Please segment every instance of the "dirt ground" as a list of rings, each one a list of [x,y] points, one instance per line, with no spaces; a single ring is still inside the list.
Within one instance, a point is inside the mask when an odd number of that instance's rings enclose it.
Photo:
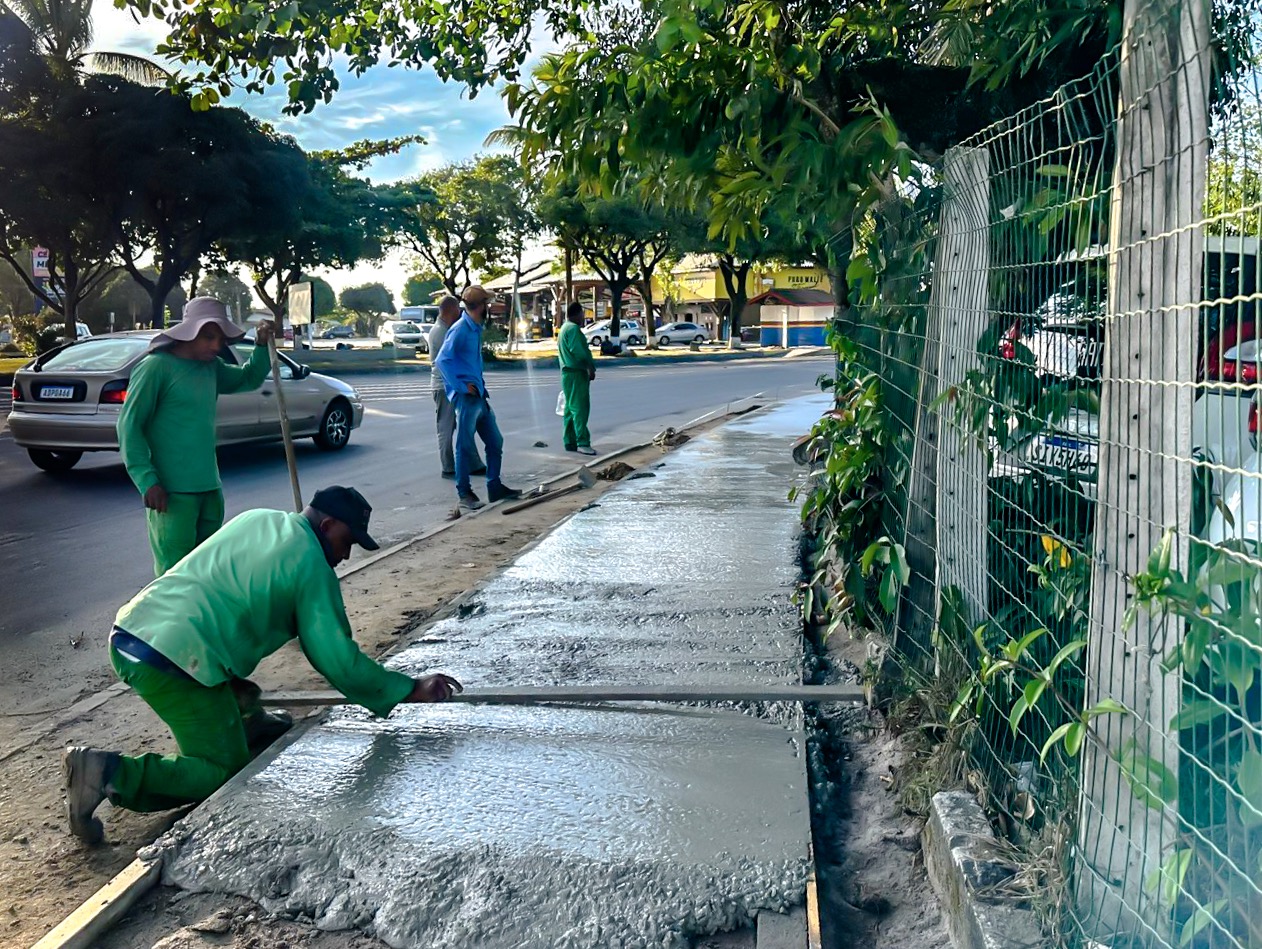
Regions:
[[[106,803],[98,813],[105,823],[106,844],[87,849],[66,832],[59,770],[61,749],[71,743],[133,753],[174,751],[174,744],[160,720],[134,695],[103,678],[75,707],[59,715],[0,719],[0,949],[30,946],[133,860],[136,852],[166,830],[181,814],[139,815],[116,810]],[[412,632],[440,616],[449,604],[515,557],[520,550],[607,489],[610,483],[602,480],[594,487],[506,516],[496,507],[456,520],[440,532],[345,577],[342,586],[350,620],[360,646],[368,655],[381,656],[404,643]],[[205,945],[238,945],[274,949],[284,946],[361,947],[376,944],[369,940],[325,942],[323,936],[297,927],[243,923],[249,913],[231,917],[237,930],[254,933],[236,944],[228,930],[179,937],[208,939]],[[293,643],[261,664],[255,680],[268,691],[328,688]],[[618,459],[635,468],[661,462],[661,450],[650,448]],[[58,674],[54,666],[38,673],[52,678]],[[400,577],[422,577],[424,582],[399,582]],[[176,941],[165,946],[201,945]]]
[[[867,708],[821,707],[810,720],[813,828],[824,949],[949,949],[951,942],[926,874],[920,844],[923,820],[906,813],[898,797],[899,782],[908,759],[900,739],[892,734],[880,712]],[[868,641],[840,633],[831,638],[819,657],[824,682],[858,681],[868,658]]]

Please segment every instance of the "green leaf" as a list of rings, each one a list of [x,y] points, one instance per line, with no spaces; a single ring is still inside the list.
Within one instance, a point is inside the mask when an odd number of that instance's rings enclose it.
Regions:
[[[1048,674],[1054,674],[1062,663],[1070,656],[1080,651],[1087,646],[1087,640],[1075,640],[1061,649],[1047,666]]]
[[[1056,743],[1065,738],[1070,729],[1074,727],[1077,723],[1069,722],[1061,725],[1055,729],[1044,744],[1040,752],[1040,763],[1045,763],[1047,756]]]
[[[1018,732],[1021,720],[1030,707],[1025,697],[1021,696],[1015,703],[1008,717],[1008,721],[1012,732],[1015,736]]]
[[[1182,927],[1179,939],[1179,947],[1189,946],[1200,932],[1215,921],[1216,916],[1230,905],[1230,899],[1220,899],[1198,908],[1192,916]]]
[[[1228,711],[1227,707],[1218,701],[1207,699],[1195,698],[1185,702],[1180,710],[1172,719],[1169,726],[1171,730],[1180,731],[1208,724],[1214,721]]]
[[[1082,714],[1085,721],[1106,714],[1126,714],[1130,711],[1125,705],[1113,698],[1105,698]]]
[[[1146,884],[1149,891],[1157,891],[1162,904],[1166,906],[1173,906],[1180,897],[1185,879],[1193,857],[1193,850],[1189,848],[1181,848],[1174,851],[1163,863],[1161,867],[1150,876]]]
[[[1086,732],[1085,726],[1080,722],[1074,722],[1069,724],[1065,739],[1065,744],[1066,752],[1072,757],[1076,756],[1081,748]]]
[[[884,570],[879,592],[880,603],[888,614],[893,614],[897,606],[902,585],[899,579],[898,573],[892,565]]]

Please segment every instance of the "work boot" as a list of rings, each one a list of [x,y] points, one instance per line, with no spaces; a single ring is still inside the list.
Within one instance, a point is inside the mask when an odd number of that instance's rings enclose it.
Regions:
[[[293,717],[286,711],[278,709],[271,710],[258,707],[242,718],[248,746],[252,749],[265,747],[287,732],[293,724]]]
[[[108,781],[118,762],[119,755],[81,747],[67,747],[63,753],[62,769],[68,821],[71,833],[87,844],[94,845],[101,843],[104,836],[102,823],[92,813],[106,799]]]
[[[503,484],[500,480],[488,483],[487,490],[489,502],[496,502],[502,500],[509,500],[518,499],[523,495],[520,490],[511,488]]]
[[[459,496],[459,503],[458,507],[461,512],[473,512],[479,510],[485,506],[484,504],[474,493]]]

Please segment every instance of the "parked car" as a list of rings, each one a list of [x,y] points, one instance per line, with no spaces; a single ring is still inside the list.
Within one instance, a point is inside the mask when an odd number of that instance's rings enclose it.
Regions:
[[[677,343],[704,342],[710,340],[712,336],[708,329],[698,324],[690,322],[674,322],[662,325],[657,331],[658,344],[662,346],[668,346],[673,342]]]
[[[620,337],[626,345],[643,345],[645,338],[643,327],[638,321],[625,319],[620,321]],[[599,347],[603,341],[609,337],[610,320],[603,320],[586,327],[583,331],[589,346]]]
[[[48,472],[70,470],[87,451],[118,451],[116,423],[126,396],[129,376],[146,353],[156,331],[144,330],[95,337],[48,351],[15,373],[8,426],[16,444],[26,449],[33,463]],[[293,437],[310,437],[324,450],[343,449],[363,418],[363,403],[353,387],[337,379],[316,373],[279,352],[281,380]],[[222,445],[280,439],[281,435],[274,382],[270,376],[258,390],[220,396],[217,411],[217,444]],[[244,364],[253,352],[253,341],[248,339],[226,346],[221,356],[231,363]]]
[[[343,325],[338,325],[325,330],[320,334],[320,338],[328,340],[333,339],[347,339],[354,338],[355,334],[352,327]]]
[[[409,321],[387,321],[378,329],[378,338],[382,347],[418,347],[424,344],[425,336],[420,327]]]
[[[1098,305],[1093,306],[1076,294],[1062,291],[1051,296],[1033,313],[1016,320],[1000,340],[999,356],[1004,359],[1016,360],[1021,345],[1030,351],[1040,378],[1045,382],[1073,379],[1099,379],[1103,360],[1104,325]]]

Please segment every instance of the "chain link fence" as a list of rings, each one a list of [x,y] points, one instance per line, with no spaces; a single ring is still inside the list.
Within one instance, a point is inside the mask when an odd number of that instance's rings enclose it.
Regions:
[[[1253,14],[1194,0],[1127,3],[1122,46],[1091,74],[960,144],[933,167],[922,166],[846,236],[854,307],[838,328],[837,420],[862,433],[865,405],[878,405],[882,429],[867,436],[882,503],[862,526],[876,539],[851,577],[835,584],[845,607],[865,584],[882,605],[865,618],[885,622],[913,686],[939,697],[938,726],[957,737],[964,770],[1028,873],[1013,880],[1010,895],[1034,900],[1056,945],[1262,947],[1262,466],[1257,450],[1262,236],[1262,23]],[[833,430],[832,456],[857,465],[864,445]]]

